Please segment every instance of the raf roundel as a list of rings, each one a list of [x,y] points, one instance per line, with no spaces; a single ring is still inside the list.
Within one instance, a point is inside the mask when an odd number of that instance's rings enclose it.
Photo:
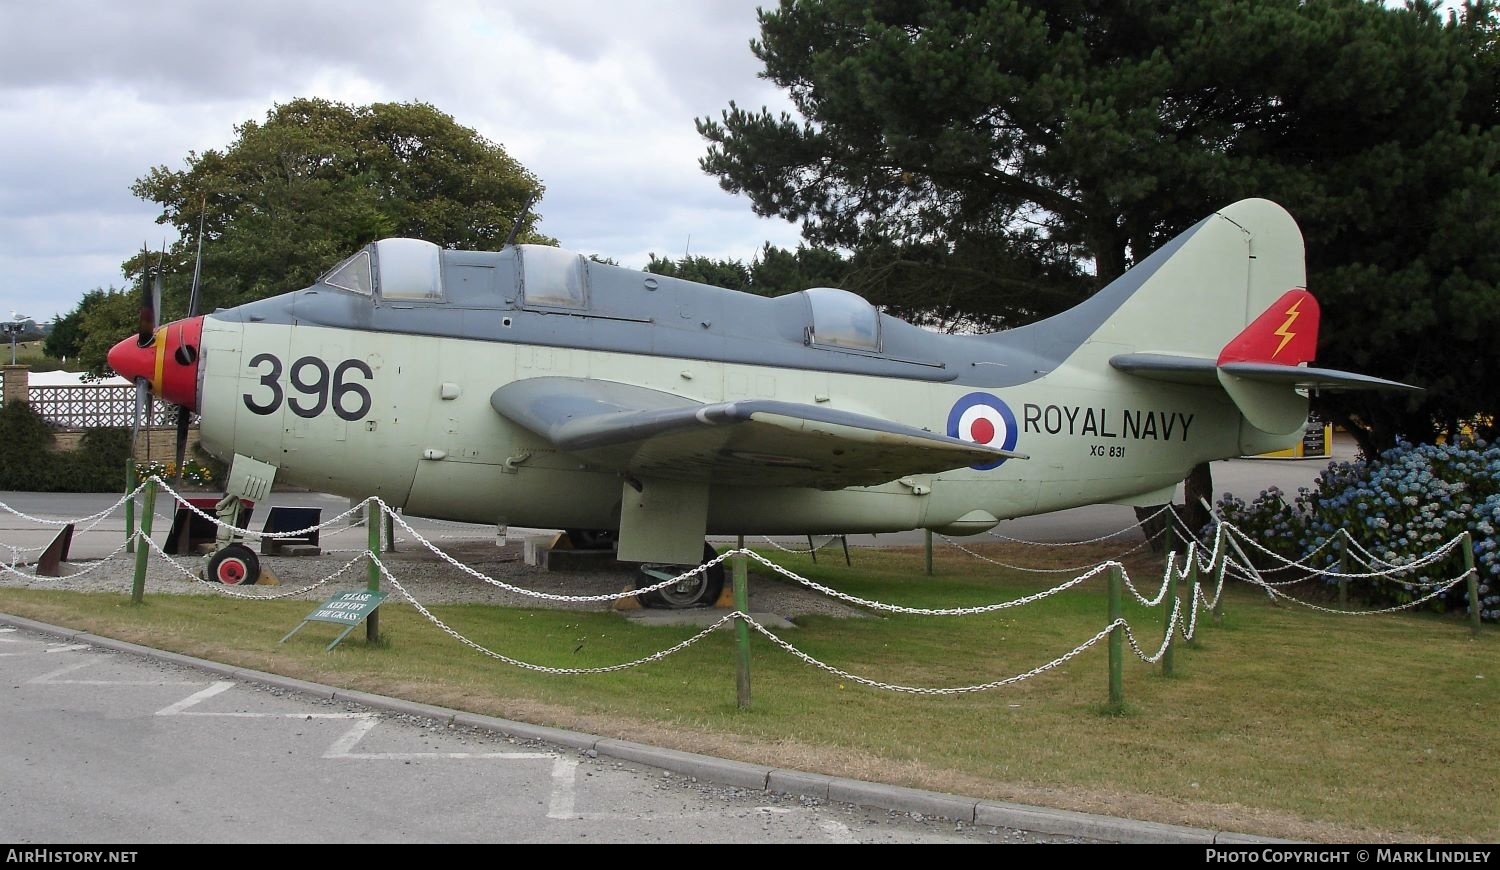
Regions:
[[[976,392],[965,396],[955,403],[948,416],[947,434],[956,439],[1012,451],[1016,446],[1018,430],[1014,414],[1002,400],[988,393]],[[975,470],[988,470],[1000,466],[1006,459],[1001,458],[990,463],[971,466]]]

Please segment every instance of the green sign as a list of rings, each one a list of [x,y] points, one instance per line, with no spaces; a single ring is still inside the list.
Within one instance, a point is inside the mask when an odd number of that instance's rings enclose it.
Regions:
[[[373,590],[339,592],[319,606],[280,641],[284,643],[309,622],[326,622],[344,625],[344,630],[324,650],[331,650],[355,627],[374,612],[387,596],[385,592]]]

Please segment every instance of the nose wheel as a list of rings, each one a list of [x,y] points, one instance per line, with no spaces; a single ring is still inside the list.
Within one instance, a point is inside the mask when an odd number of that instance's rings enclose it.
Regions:
[[[252,585],[258,582],[262,573],[258,557],[252,549],[242,544],[231,544],[212,554],[207,564],[206,578],[210,581],[232,586],[243,585]]]

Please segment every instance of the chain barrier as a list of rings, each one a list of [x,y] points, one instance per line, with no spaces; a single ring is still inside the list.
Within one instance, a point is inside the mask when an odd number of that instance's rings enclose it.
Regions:
[[[375,563],[384,577],[401,596],[436,627],[462,644],[486,656],[520,668],[537,672],[558,675],[603,674],[627,669],[661,660],[698,642],[732,619],[745,615],[737,611],[725,615],[706,628],[689,638],[673,646],[648,656],[629,662],[608,666],[589,668],[559,668],[534,664],[510,657],[492,650],[470,639],[449,626],[420,603],[389,571],[381,560],[375,559]]]
[[[436,546],[410,526],[401,516],[387,506],[378,498],[372,498],[374,502],[418,543],[456,569],[488,584],[504,590],[525,596],[546,600],[584,603],[612,601],[636,596],[678,584],[721,563],[737,553],[750,553],[749,549],[724,552],[712,559],[674,577],[648,586],[616,593],[605,593],[594,595],[563,595],[526,589],[491,577],[459,561]]]
[[[365,559],[367,554],[363,553],[346,563],[332,574],[299,588],[265,595],[257,595],[246,593],[207,579],[191,571],[174,559],[152,540],[137,531],[137,537],[143,537],[153,551],[191,582],[205,585],[211,590],[227,596],[249,600],[275,600],[295,597],[327,584],[343,574],[356,564]]]
[[[989,557],[970,549],[953,539],[941,533],[934,532],[933,534],[963,552],[982,561],[1004,568],[1030,573],[1064,573],[1083,570],[1094,566],[1084,565],[1057,568],[1035,568],[1011,564]],[[1117,558],[1126,556],[1151,543],[1158,535],[1147,538],[1124,551],[1117,554]]]
[[[966,608],[914,608],[866,599],[840,592],[799,575],[772,562],[754,551],[746,549],[728,552],[725,556],[742,553],[751,559],[795,582],[826,595],[843,601],[880,611],[918,615],[945,616],[958,616],[992,612],[1027,605],[1059,593],[1082,583],[1107,570],[1112,563],[1104,563],[1085,573],[1053,588],[1014,600]]]
[[[124,495],[113,504],[97,513],[73,520],[51,520],[29,515],[0,501],[0,509],[23,519],[41,524],[55,526],[65,526],[71,523],[75,524],[104,518],[121,506],[127,501],[141,493],[145,486],[145,482],[141,482],[133,491]]]
[[[793,554],[805,555],[817,552],[843,537],[838,535],[830,536],[828,540],[823,543],[808,549],[796,549],[783,546],[768,536],[762,535],[763,540],[775,548],[781,551]]]
[[[0,542],[0,546],[3,546],[11,550],[13,555],[11,565],[15,564],[21,553],[41,552],[49,547],[50,543],[32,547],[26,547]],[[108,514],[91,516],[87,525],[74,530],[74,535],[82,535],[91,532],[102,522],[108,518]],[[83,520],[75,520],[73,521],[63,521],[62,525],[75,524]],[[28,531],[19,529],[16,531]]]
[[[782,649],[806,663],[844,679],[874,688],[910,694],[940,696],[977,692],[1012,684],[1038,675],[1065,663],[1098,643],[1117,625],[1125,625],[1124,619],[1111,624],[1095,635],[1060,657],[1024,673],[983,684],[958,687],[917,687],[886,683],[857,675],[828,664],[798,649],[747,614],[737,610],[727,613],[697,633],[679,643],[647,656],[620,664],[586,668],[561,668],[535,664],[504,655],[469,638],[445,623],[428,609],[400,583],[380,559],[374,561],[385,579],[416,610],[437,628],[463,645],[483,655],[516,667],[540,673],[571,676],[611,673],[656,662],[697,643],[733,620],[743,619],[748,626]]]
[[[1113,622],[1091,638],[1054,660],[1024,673],[983,684],[949,688],[917,687],[886,683],[859,676],[824,662],[800,650],[748,616],[744,616],[745,620],[749,626],[780,648],[809,665],[850,681],[873,688],[909,694],[938,696],[963,694],[988,690],[1020,682],[1045,672],[1067,662],[1105,638],[1116,625],[1124,624],[1124,620]]]
[[[1425,595],[1410,602],[1386,608],[1374,610],[1342,610],[1334,608],[1328,608],[1300,600],[1254,578],[1244,578],[1250,584],[1262,586],[1272,597],[1284,599],[1310,609],[1332,614],[1354,616],[1366,616],[1392,613],[1417,607],[1445,593],[1466,580],[1470,574],[1476,573],[1475,569],[1470,569],[1434,589]]]
[[[30,581],[41,579],[52,579],[61,580],[85,576],[102,567],[120,555],[129,544],[129,540],[122,542],[114,551],[99,559],[94,565],[59,578],[44,578],[34,574],[28,574],[8,565],[0,564],[0,573],[11,574]]]
[[[1173,606],[1161,646],[1155,654],[1148,656],[1142,650],[1129,623],[1122,619],[1118,621],[1123,627],[1127,641],[1135,653],[1140,659],[1148,664],[1157,664],[1165,654],[1171,643],[1178,626],[1181,608],[1181,599],[1174,599]]]
[[[1097,543],[1139,529],[1159,516],[1172,506],[1166,505],[1151,515],[1119,530],[1091,539],[1072,542],[1050,542],[1034,541],[1007,536],[1001,533],[990,530],[984,534],[1003,540],[1024,545],[1044,547],[1069,547]]]
[[[278,538],[301,537],[339,523],[364,508],[372,501],[379,502],[378,498],[372,497],[327,520],[300,530],[280,532],[253,532],[256,538]],[[172,496],[182,507],[218,528],[229,530],[238,535],[244,535],[247,530],[224,522],[216,517],[205,512],[187,500],[158,477],[153,477],[162,492]]]
[[[1385,571],[1357,572],[1339,572],[1302,564],[1301,560],[1290,560],[1265,547],[1237,527],[1226,523],[1222,525],[1233,536],[1249,544],[1259,552],[1287,566],[1293,566],[1309,572],[1310,576],[1290,581],[1281,582],[1275,585],[1290,585],[1305,581],[1313,576],[1340,577],[1354,579],[1383,578],[1413,586],[1427,587],[1433,584],[1417,581],[1406,581],[1394,575],[1411,572],[1441,562],[1463,543],[1463,535],[1457,536],[1424,555],[1416,558],[1411,562]],[[1261,571],[1248,566],[1259,575]]]
[[[1377,565],[1388,566],[1386,571],[1335,572],[1313,567],[1305,562],[1337,538],[1330,538],[1299,560],[1288,559],[1265,547],[1237,527],[1221,521],[1216,524],[1214,542],[1205,561],[1201,543],[1191,540],[1178,570],[1176,550],[1168,556],[1161,587],[1154,598],[1144,596],[1121,565],[1124,583],[1140,605],[1153,609],[1164,601],[1172,573],[1185,580],[1191,563],[1216,574],[1215,590],[1211,600],[1196,583],[1190,596],[1191,614],[1183,620],[1180,599],[1174,602],[1170,625],[1190,640],[1195,632],[1198,608],[1213,609],[1221,597],[1227,576],[1263,588],[1273,598],[1285,598],[1319,611],[1357,615],[1389,613],[1418,606],[1453,588],[1469,574],[1450,580],[1407,581],[1392,575],[1407,574],[1443,561],[1463,542],[1460,536],[1401,566],[1376,558],[1341,530],[1347,542]],[[374,515],[376,506],[415,541],[458,570],[488,584],[519,595],[553,601],[582,603],[616,601],[681,583],[740,554],[775,573],[825,595],[858,606],[884,612],[940,616],[973,615],[1024,606],[1073,588],[1119,563],[1108,561],[1052,588],[1014,600],[971,607],[945,608],[914,608],[866,599],[843,593],[803,577],[748,549],[731,550],[676,576],[644,588],[594,595],[565,595],[535,591],[500,581],[458,561],[426,538],[378,497],[373,497],[326,521],[303,530],[258,534],[267,538],[297,537],[338,524],[360,510],[366,511],[366,522],[379,521]],[[1308,580],[1268,581],[1263,574],[1298,567],[1314,576],[1353,578],[1387,577],[1406,586],[1433,590],[1409,603],[1374,611],[1348,611],[1320,607],[1286,595],[1277,588]],[[0,502],[0,507],[22,518],[50,526],[89,521],[96,525],[130,498],[137,496],[150,480],[195,514],[219,527],[243,533],[194,506],[158,477],[148,479],[108,508],[77,520],[51,520],[30,516]],[[209,582],[181,566],[147,537],[147,545],[189,580],[209,583],[210,587],[224,594],[247,599],[274,599],[301,595],[344,574],[367,555],[365,549],[327,552],[355,552],[359,554],[329,576],[299,589],[267,596],[246,594]],[[1240,539],[1281,566],[1264,570],[1230,557],[1223,549]],[[1052,573],[1081,569],[1027,569],[1002,563],[971,551],[944,535],[938,536],[968,553],[1006,568]],[[68,576],[76,577],[96,570],[119,555],[127,542],[89,568]],[[14,567],[20,548],[12,546],[12,565],[0,564],[2,572],[33,579]],[[1142,522],[1148,522],[1169,510],[1180,526],[1182,522],[1169,504]],[[1073,544],[1093,543],[1119,535],[1128,529]],[[1136,652],[1144,661],[1153,662],[1160,658],[1147,656],[1137,647]],[[331,532],[330,536],[353,529],[347,525]],[[767,539],[780,550],[791,551]]]

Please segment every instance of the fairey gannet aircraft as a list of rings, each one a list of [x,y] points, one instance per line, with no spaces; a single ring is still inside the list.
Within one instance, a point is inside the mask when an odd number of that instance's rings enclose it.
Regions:
[[[454,251],[415,239],[384,239],[352,255],[306,289],[156,328],[151,319],[109,353],[112,368],[200,415],[204,447],[238,465],[257,459],[283,480],[353,498],[376,495],[414,515],[463,521],[616,532],[621,560],[695,565],[704,555],[704,534],[868,533],[927,528],[954,535],[986,531],[1002,519],[1092,503],[1160,504],[1199,462],[1285,448],[1300,439],[1311,389],[1413,388],[1352,373],[1312,368],[1320,310],[1306,287],[1303,240],[1293,219],[1273,202],[1247,199],[1208,216],[1079,306],[1038,323],[986,335],[939,335],[886,315],[852,293],[826,287],[766,298],[603,264],[557,248],[512,244],[497,252]],[[715,600],[723,573],[705,572],[655,602],[683,607]]]

